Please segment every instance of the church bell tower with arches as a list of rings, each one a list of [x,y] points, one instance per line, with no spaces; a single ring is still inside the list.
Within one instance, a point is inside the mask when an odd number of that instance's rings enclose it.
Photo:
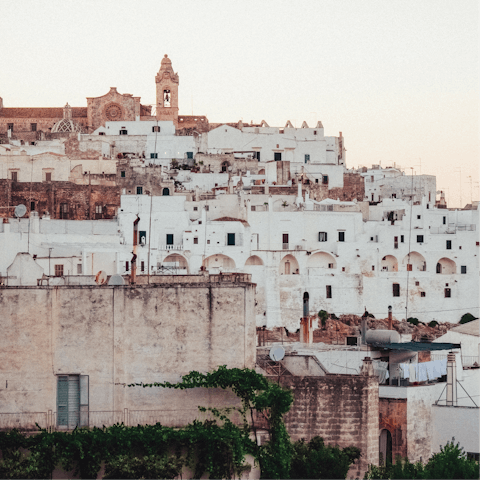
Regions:
[[[167,54],[165,54],[162,60],[160,69],[155,78],[156,86],[156,119],[160,121],[173,121],[175,128],[178,128],[178,93],[179,79],[178,74],[173,72],[172,63]]]

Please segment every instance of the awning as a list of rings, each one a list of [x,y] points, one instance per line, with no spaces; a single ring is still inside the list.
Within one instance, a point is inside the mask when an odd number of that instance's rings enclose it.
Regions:
[[[375,343],[371,344],[372,347],[381,348],[381,349],[390,350],[418,351],[425,351],[448,350],[457,349],[461,348],[461,344],[447,343],[441,343],[419,342],[407,342],[403,343]]]

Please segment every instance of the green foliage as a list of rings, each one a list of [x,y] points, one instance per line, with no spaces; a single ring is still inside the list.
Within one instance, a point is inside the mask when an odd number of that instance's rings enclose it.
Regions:
[[[459,324],[463,324],[468,323],[472,321],[477,319],[477,317],[475,317],[471,314],[469,313],[465,313],[461,318],[459,322]]]
[[[406,321],[416,326],[420,323],[418,319],[413,317],[409,317]]]
[[[380,466],[369,465],[369,469],[365,475],[365,479],[479,479],[479,467],[478,462],[468,458],[459,444],[454,445],[454,438],[452,442],[448,442],[445,446],[441,447],[441,452],[432,455],[425,466],[420,462],[413,464],[406,459],[397,458],[395,464],[388,463]]]
[[[429,322],[428,325],[429,327],[433,328],[437,326],[438,326],[438,322],[434,320],[433,320]]]
[[[343,479],[345,478],[352,463],[360,457],[360,450],[355,447],[348,447],[342,450],[337,446],[333,446],[325,445],[322,438],[317,436],[307,443],[303,439],[293,444],[293,452],[291,465],[290,478],[295,479]]]
[[[325,310],[321,310],[318,312],[318,316],[321,321],[322,327],[325,327],[327,319],[328,319],[329,315]]]
[[[131,457],[128,455],[120,455],[111,461],[106,467],[104,478],[109,479],[129,479],[152,478],[173,479],[180,475],[184,463],[179,459],[171,459],[164,456],[155,455],[151,455],[140,457]]]

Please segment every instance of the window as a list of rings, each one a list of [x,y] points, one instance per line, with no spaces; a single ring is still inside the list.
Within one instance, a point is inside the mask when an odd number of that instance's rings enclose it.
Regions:
[[[169,188],[163,188],[162,192],[162,196],[168,196],[170,195],[170,191]]]
[[[274,152],[274,160],[276,161],[280,161],[282,160],[282,156],[281,152]]]
[[[193,152],[186,152],[187,154],[187,159],[193,159]]]
[[[82,264],[78,263],[80,264],[77,264],[77,274],[80,275],[81,275],[83,270],[82,268]]]
[[[316,184],[320,183],[318,182],[318,178],[316,178],[315,181]]]
[[[417,215],[417,219],[421,219],[421,215]]]
[[[146,231],[139,231],[139,244],[141,245],[145,245],[146,243]]]
[[[375,269],[375,267],[373,264],[372,266],[372,271],[376,270]]]
[[[317,135],[317,131],[315,129],[313,133],[315,134],[313,135]]]
[[[31,131],[33,132],[37,131],[37,124],[35,123],[31,123]]]
[[[420,282],[419,281],[415,281],[415,286],[419,286],[420,284]]]
[[[358,345],[358,337],[348,336],[346,338],[346,345],[349,346],[354,346]]]
[[[235,233],[227,233],[227,245],[234,246],[235,244]]]
[[[332,287],[330,285],[326,285],[326,298],[332,298]]]
[[[163,93],[164,105],[162,106],[166,107],[170,107],[171,105],[171,94],[169,89],[165,89]]]
[[[327,240],[327,232],[319,232],[319,237],[318,241],[321,242],[326,242]]]
[[[255,152],[255,157],[253,158],[256,158],[258,162],[259,161],[260,163],[260,151],[256,151],[258,152]]]
[[[400,297],[400,284],[396,283],[394,283],[393,286],[393,296],[396,297]]]
[[[48,183],[49,182],[52,180],[52,173],[50,172],[46,172],[45,176],[46,175],[45,179]]]
[[[422,297],[426,297],[426,292],[422,291],[421,293],[420,291],[420,296]]]
[[[282,245],[284,250],[288,250],[289,246],[289,235],[288,233],[284,233],[283,235],[282,233]]]
[[[442,267],[440,263],[437,263],[436,268],[436,273],[438,274],[442,273]]]
[[[18,172],[16,171],[12,171],[11,174],[11,178],[13,182],[17,182],[18,180]]]
[[[398,249],[398,236],[394,236],[394,249]]]
[[[451,289],[449,288],[445,288],[444,291],[444,297],[446,298],[450,298],[451,296]]]
[[[345,232],[343,231],[339,231],[338,234],[338,241],[340,242],[344,242],[345,240]]]
[[[122,128],[119,132],[119,135],[128,135],[128,134],[127,130],[123,129]]]
[[[403,243],[404,243],[404,235],[401,235],[400,238],[400,242]]]
[[[445,226],[446,222],[446,216],[443,216],[443,223]]]
[[[141,186],[137,186],[136,189],[136,194],[138,195],[142,195],[143,193],[143,187]]]
[[[145,270],[145,262],[143,261],[141,261],[141,272],[144,272]]]
[[[451,240],[446,240],[446,249],[450,249],[452,248],[452,244]]]
[[[309,154],[305,154],[305,164],[307,164],[310,160],[310,156]]]
[[[198,237],[194,237],[193,242],[194,244],[198,244]]]
[[[85,375],[63,375],[57,377],[57,425],[72,429],[78,426],[89,426],[89,376]]]
[[[158,157],[158,153],[150,153],[150,158],[153,159],[157,159]]]
[[[345,272],[345,267],[342,267],[342,272]]]
[[[31,202],[30,203],[30,209],[31,211],[35,211],[35,202],[33,201]]]
[[[209,206],[207,205],[205,205],[205,211],[209,211]]]
[[[322,178],[322,184],[327,185],[328,185],[328,175],[323,175]]]
[[[172,234],[166,234],[166,245],[174,245],[174,235]]]
[[[121,171],[121,178],[125,178],[126,176],[126,171]]]
[[[412,271],[413,269],[413,265],[411,264],[407,264],[407,271]]]
[[[466,274],[467,272],[467,266],[461,266],[461,274]]]
[[[105,135],[105,132],[99,132],[99,135]]]
[[[96,205],[95,208],[95,213],[97,214],[101,214],[102,212],[102,205]]]
[[[392,198],[396,198],[396,194],[394,194],[396,193],[392,194]]]
[[[193,211],[198,211],[198,207],[194,206],[193,209]]]
[[[8,123],[7,126],[7,130],[11,131],[12,133],[14,129],[14,124],[12,123]]]
[[[160,132],[160,126],[153,126],[152,128],[152,132]]]
[[[129,270],[129,263],[127,260],[125,263],[125,269],[127,273]]]
[[[64,275],[64,266],[63,264],[61,265],[55,265],[55,275],[56,277],[60,277]]]
[[[424,241],[424,236],[422,235],[417,235],[417,243],[423,243]]]

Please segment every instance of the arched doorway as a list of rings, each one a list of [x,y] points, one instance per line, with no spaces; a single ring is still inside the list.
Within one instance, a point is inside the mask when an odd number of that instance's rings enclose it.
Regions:
[[[295,257],[294,256],[289,254],[284,257],[280,263],[280,269],[279,273],[282,275],[299,274],[299,265]]]
[[[383,429],[380,434],[379,439],[379,464],[381,465],[387,463],[392,463],[392,436],[389,430]]]
[[[442,257],[438,262],[436,268],[436,273],[439,274],[455,274],[456,272],[456,263],[452,260],[448,258]]]
[[[162,196],[168,196],[170,195],[170,191],[169,188],[163,188],[162,192]]]

